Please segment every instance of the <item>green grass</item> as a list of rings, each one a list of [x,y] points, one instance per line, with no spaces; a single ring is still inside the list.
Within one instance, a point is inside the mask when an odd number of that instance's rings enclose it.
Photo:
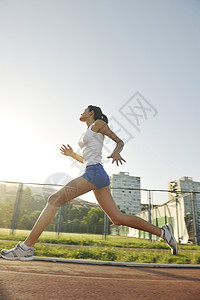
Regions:
[[[170,250],[166,243],[162,242],[154,241],[152,243],[147,240],[129,237],[109,236],[107,240],[103,240],[101,235],[84,234],[64,233],[58,236],[53,232],[44,232],[36,244],[34,250],[34,256],[51,257],[55,257],[71,259],[81,259],[98,260],[115,261],[132,262],[155,263],[165,263],[188,264],[200,264],[200,246],[190,245],[179,245],[179,252],[177,256],[173,256],[170,252]],[[23,241],[29,233],[29,231],[16,230],[13,236],[10,235],[10,231],[7,229],[0,229],[0,249],[14,247],[19,240]]]

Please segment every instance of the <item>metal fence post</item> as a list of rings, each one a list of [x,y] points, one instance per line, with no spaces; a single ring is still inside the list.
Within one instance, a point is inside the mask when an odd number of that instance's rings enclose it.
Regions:
[[[198,209],[196,201],[196,193],[194,192],[192,192],[191,195],[192,208],[193,220],[194,236],[194,240],[196,245],[200,245],[200,237],[199,226],[199,222]]]
[[[197,242],[197,235],[196,220],[196,214],[195,210],[194,197],[193,193],[192,191],[190,195],[191,199],[192,207],[193,223],[194,235],[194,239],[195,245],[199,244]]]
[[[106,214],[104,212],[104,238],[106,241],[107,237],[107,227],[108,219]]]
[[[199,202],[197,201],[197,197],[196,192],[192,193],[194,194],[194,201],[196,213],[196,225],[197,241],[197,245],[200,245],[200,211],[198,206]]]
[[[14,209],[13,217],[12,221],[10,234],[13,235],[16,228],[17,221],[18,215],[20,204],[22,194],[23,190],[23,183],[19,183],[18,191],[17,194],[15,202]]]
[[[59,235],[61,231],[61,226],[62,212],[62,206],[60,206],[59,211],[58,217],[57,230],[57,234],[59,237]]]
[[[164,210],[165,220],[165,224],[167,224],[167,220],[166,209],[166,205],[168,204],[164,204]],[[163,225],[164,225],[164,224],[163,223]]]
[[[178,215],[179,217],[178,210],[178,202],[179,202],[178,198],[178,194],[176,192],[176,213],[177,223],[177,227],[178,241],[179,243],[179,237],[180,239],[179,232],[179,219]]]
[[[151,192],[149,189],[148,193],[149,205],[149,215],[148,213],[149,217],[149,223],[151,223]],[[149,239],[152,243],[152,235],[153,234],[149,233]]]

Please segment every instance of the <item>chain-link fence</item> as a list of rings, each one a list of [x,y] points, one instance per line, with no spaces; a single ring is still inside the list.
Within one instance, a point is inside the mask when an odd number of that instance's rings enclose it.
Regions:
[[[10,229],[10,233],[13,234],[16,229],[25,230],[31,230],[40,214],[47,202],[48,197],[64,186],[60,184],[45,184],[10,182],[0,182],[0,228],[5,228]],[[46,231],[52,231],[58,233],[65,232],[78,233],[109,234],[109,222],[100,208],[97,204],[92,203],[78,199],[74,199],[60,207],[53,221],[46,229]],[[106,228],[104,228],[105,224],[107,224]]]
[[[175,196],[170,201],[158,206],[154,205],[153,199],[158,198],[162,198],[161,195],[171,193],[171,191],[163,190],[156,190],[140,189],[143,203],[144,201],[147,203],[142,205],[142,209],[138,216],[160,227],[168,222],[173,225],[176,239],[183,244],[189,242],[200,245],[200,192],[186,191],[183,193],[177,192]],[[46,204],[48,197],[63,186],[58,184],[33,184],[14,182],[2,182],[0,184],[0,228],[9,228],[12,235],[16,229],[32,230],[31,229]],[[60,207],[52,223],[45,229],[48,231],[53,231],[58,233],[63,232],[88,233],[101,234],[105,236],[110,233],[113,234],[133,236],[140,238],[157,239],[157,237],[145,232],[140,231],[129,227],[111,225],[110,221],[103,212],[97,205],[87,202],[81,203],[75,199]],[[144,198],[145,193],[146,202]]]
[[[200,246],[200,192],[194,192],[186,191],[182,193],[178,192],[176,194],[171,200],[161,205],[157,206],[152,205],[152,202],[151,202],[153,194],[163,192],[165,191],[148,191],[149,197],[149,203],[147,209],[141,211],[137,216],[138,216],[155,225],[161,227],[166,223],[170,223],[174,229],[174,233],[175,237],[179,243],[192,243]],[[127,235],[140,238],[158,239],[158,237],[142,231],[131,228],[127,228]]]

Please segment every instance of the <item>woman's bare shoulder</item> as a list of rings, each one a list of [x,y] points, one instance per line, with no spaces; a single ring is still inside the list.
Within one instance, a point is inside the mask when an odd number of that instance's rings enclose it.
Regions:
[[[104,133],[108,127],[107,123],[102,120],[99,119],[95,121],[93,126],[92,129],[94,132],[99,132]]]

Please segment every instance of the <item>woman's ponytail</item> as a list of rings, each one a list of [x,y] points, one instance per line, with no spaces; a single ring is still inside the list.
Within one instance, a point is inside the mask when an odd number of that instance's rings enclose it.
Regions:
[[[106,115],[102,114],[102,120],[107,123],[108,123],[108,119]]]
[[[88,105],[89,111],[94,111],[94,120],[100,119],[107,123],[108,123],[108,119],[106,115],[103,114],[100,107],[94,106],[93,105],[89,105],[89,107]]]

